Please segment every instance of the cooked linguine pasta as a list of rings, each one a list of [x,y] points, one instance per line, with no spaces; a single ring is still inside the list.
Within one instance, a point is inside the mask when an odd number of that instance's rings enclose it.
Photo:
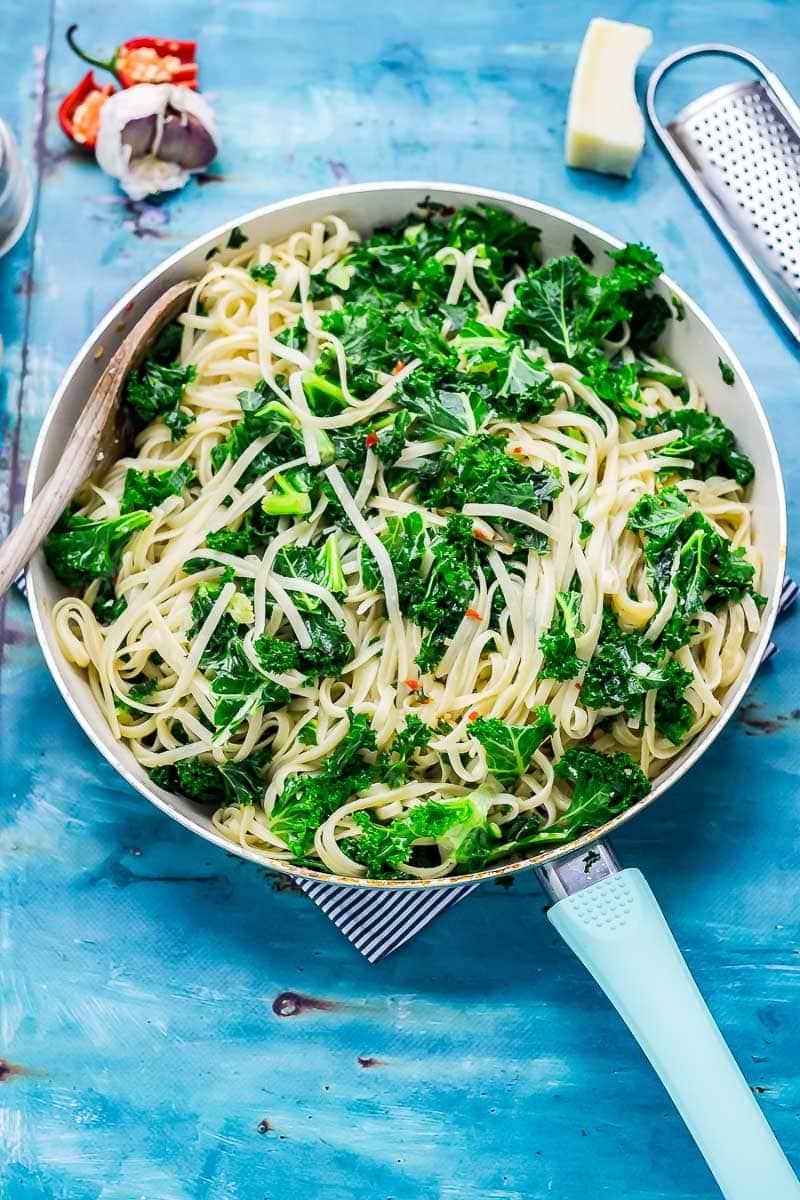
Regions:
[[[83,670],[108,724],[158,784],[213,806],[215,825],[226,837],[280,859],[348,876],[441,877],[571,840],[642,797],[663,767],[717,715],[759,621],[758,556],[745,489],[753,470],[722,422],[709,416],[696,386],[652,348],[670,313],[649,289],[660,268],[652,253],[635,245],[596,265],[582,243],[575,257],[548,260],[534,230],[492,209],[446,213],[425,205],[403,224],[364,241],[336,215],[272,245],[233,240],[212,257],[180,322],[129,386],[128,401],[141,427],[133,452],[86,486],[47,544],[48,560],[72,591],[52,613],[58,641],[67,659]]]

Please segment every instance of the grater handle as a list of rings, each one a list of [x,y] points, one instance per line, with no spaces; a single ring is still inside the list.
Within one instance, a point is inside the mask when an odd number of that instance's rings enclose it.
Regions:
[[[641,872],[631,868],[613,873],[558,901],[549,911],[549,919],[612,1002],[656,1070],[706,1160],[726,1200],[799,1200],[800,1185],[702,998],[654,896]]]
[[[659,117],[656,107],[656,92],[665,75],[681,63],[693,58],[709,55],[731,57],[746,63],[765,80],[796,123],[800,123],[800,110],[777,76],[756,56],[738,47],[723,43],[700,43],[675,52],[662,60],[650,75],[646,95],[646,105],[649,121],[673,158],[672,139]]]

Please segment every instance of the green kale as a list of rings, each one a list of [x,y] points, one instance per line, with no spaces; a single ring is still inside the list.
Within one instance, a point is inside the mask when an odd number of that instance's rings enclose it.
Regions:
[[[149,512],[134,511],[116,518],[101,520],[94,520],[66,511],[44,541],[44,552],[49,565],[58,579],[74,590],[82,590],[94,579],[112,578],[117,572],[124,547],[133,533],[149,524],[151,518]]]
[[[315,718],[303,724],[297,736],[300,743],[304,745],[318,745],[318,724]]]
[[[332,532],[320,548],[310,546],[290,545],[281,549],[276,556],[274,567],[277,574],[300,582],[305,581],[324,587],[334,596],[347,597],[348,590],[342,567],[337,533]],[[319,612],[324,602],[317,596],[300,588],[292,592],[295,603],[300,610],[310,612]]]
[[[193,423],[194,417],[181,407],[185,388],[196,376],[196,367],[192,365],[184,367],[178,362],[164,362],[164,347],[170,344],[163,341],[145,361],[142,366],[129,377],[125,389],[125,401],[133,411],[139,424],[144,426],[160,417],[172,433],[172,440],[176,441],[183,437],[189,424]]]
[[[310,409],[313,414],[320,417],[327,417],[337,414],[347,407],[347,402],[342,385],[321,372],[328,361],[332,367],[336,360],[332,355],[319,360],[315,371],[305,372],[302,377],[303,390]],[[371,380],[366,389],[367,392],[374,390]]]
[[[348,709],[349,727],[347,732],[328,757],[325,764],[325,771],[334,776],[348,770],[363,751],[374,752],[376,748],[376,735],[370,724],[369,714],[356,714],[352,709]]]
[[[298,665],[300,670],[313,677],[322,675],[339,678],[343,669],[354,658],[354,648],[347,636],[344,624],[329,615],[318,613],[303,614],[304,623],[311,639],[311,645],[307,648],[300,648],[298,652]]]
[[[429,544],[433,561],[427,577],[408,610],[408,617],[427,633],[416,660],[423,674],[432,671],[441,659],[448,640],[455,632],[465,615],[475,592],[476,552],[471,519],[459,514],[450,517],[444,530],[438,531]]]
[[[410,858],[413,845],[417,837],[413,824],[408,820],[394,820],[384,824],[377,821],[365,810],[352,813],[351,820],[359,829],[358,835],[342,840],[342,851],[365,867],[369,878],[378,879],[392,877],[400,866]]]
[[[508,314],[505,325],[507,329],[548,350],[556,360],[586,360],[594,357],[598,346],[621,321],[632,318],[644,299],[648,288],[660,272],[661,266],[653,252],[640,245],[631,245],[610,254],[615,264],[608,276],[597,276],[588,271],[576,255],[556,258],[526,275],[516,289],[516,305]]]
[[[111,624],[127,607],[127,602],[124,596],[118,598],[114,584],[111,578],[104,578],[100,580],[96,595],[92,605],[92,610],[99,623],[104,625]]]
[[[180,760],[172,766],[151,768],[149,772],[151,779],[165,790],[182,793],[191,799],[208,804],[236,804],[245,805],[259,803],[263,797],[265,786],[263,772],[267,756],[262,752],[256,752],[240,762],[230,761],[219,765],[201,756]]]
[[[411,714],[406,717],[404,728],[395,733],[388,750],[382,754],[378,762],[378,772],[380,780],[391,788],[397,788],[408,782],[413,768],[412,758],[416,750],[427,747],[431,732],[428,726],[415,714]]]
[[[238,640],[240,623],[229,609],[223,614],[201,656],[199,665],[202,670],[221,667],[227,660],[228,646]],[[227,566],[217,579],[199,584],[195,589],[191,604],[192,623],[187,633],[190,640],[197,636],[207,619],[225,584],[232,581],[234,577],[233,569]],[[184,569],[192,564],[186,563]]]
[[[160,471],[140,472],[133,468],[127,470],[121,504],[121,513],[127,513],[137,510],[151,510],[172,495],[179,495],[195,478],[195,473],[190,463],[186,462],[176,467]]]
[[[239,226],[234,226],[231,230],[226,243],[226,248],[237,250],[241,248],[248,240],[248,236],[244,234]]]
[[[406,443],[406,436],[414,418],[412,413],[398,409],[393,414],[380,420],[370,428],[367,439],[371,440],[372,436],[376,439],[372,448],[376,454],[386,466],[391,466],[397,461]]]
[[[585,665],[585,661],[576,655],[576,635],[584,630],[580,619],[581,603],[580,593],[571,591],[557,593],[554,616],[550,628],[540,637],[540,648],[543,654],[543,662],[540,674],[541,678],[557,680],[561,682],[575,678]]]
[[[685,307],[683,302],[677,295],[672,295],[671,300],[675,313],[675,317],[678,322],[681,322],[685,320]]]
[[[570,841],[580,833],[597,827],[645,797],[652,787],[641,768],[625,753],[606,755],[587,747],[578,746],[567,750],[554,766],[556,778],[573,784],[572,798],[568,809],[548,829],[539,832],[539,841],[547,843]]]
[[[273,475],[271,482],[271,489],[261,500],[262,511],[269,517],[276,517],[289,515],[300,516],[310,514],[312,507],[311,499],[309,494],[312,483],[308,472],[303,466],[289,471]]]
[[[600,357],[590,362],[581,381],[589,387],[619,416],[626,416],[636,421],[641,419],[642,398],[638,381],[637,368],[635,363],[618,366],[611,366],[606,358]]]
[[[616,290],[626,296],[635,295],[650,287],[663,270],[662,264],[653,250],[641,243],[630,243],[620,249],[609,253],[614,264],[611,274],[607,278]]]
[[[658,688],[655,705],[655,725],[658,732],[676,745],[680,744],[686,737],[694,723],[695,713],[690,702],[684,697],[685,690],[693,682],[692,674],[673,659],[666,663],[663,671],[664,683]]]
[[[728,363],[720,357],[718,360],[719,370],[724,383],[729,386],[733,386],[735,382],[735,373]]]
[[[754,567],[747,561],[743,547],[733,549],[729,540],[718,533],[700,512],[691,508],[682,492],[672,486],[653,496],[645,496],[630,510],[628,528],[641,530],[644,537],[644,554],[651,586],[659,603],[663,603],[670,585],[675,588],[677,599],[674,611],[664,628],[659,641],[665,648],[676,649],[690,640],[694,631],[691,618],[705,609],[714,611],[726,603],[739,600],[749,592],[759,603],[762,599],[753,590]]]
[[[420,489],[425,500],[437,508],[461,508],[468,503],[499,504],[520,508],[528,512],[535,512],[554,499],[561,491],[561,481],[556,473],[545,467],[535,470],[507,453],[507,439],[498,435],[481,434],[465,438],[456,448],[450,447],[442,452],[439,476],[433,484]]]
[[[659,715],[656,723],[660,733],[668,727],[674,732],[685,723],[688,702],[683,701],[683,693],[692,680],[691,674],[674,661],[664,662],[664,653],[639,632],[623,632],[611,611],[605,610],[600,642],[586,669],[581,692],[581,701],[591,708],[613,712],[621,711],[629,718],[641,720],[645,695],[652,690],[657,690],[656,704]]]
[[[291,698],[288,689],[280,685],[256,668],[245,652],[241,640],[235,637],[228,645],[225,658],[217,663],[211,685],[211,693],[215,703],[214,715],[215,731],[213,739],[214,744],[223,744],[227,742],[242,722],[256,711],[268,711],[285,706]]]
[[[662,413],[647,420],[637,435],[645,437],[671,430],[677,430],[676,438],[658,450],[658,454],[691,459],[700,478],[706,479],[714,475],[734,478],[742,488],[755,476],[752,461],[737,449],[734,434],[720,418],[707,412],[689,408],[683,408]]]
[[[415,432],[421,439],[442,439],[448,442],[456,442],[479,431],[491,416],[491,410],[483,393],[466,382],[462,388],[457,384],[441,386],[436,376],[421,367],[401,383],[397,391],[397,403],[416,415]]]
[[[681,489],[674,485],[663,489],[656,495],[646,494],[630,510],[627,523],[629,529],[640,531],[659,543],[671,541],[679,530],[690,508],[687,496]]]
[[[406,607],[414,602],[418,596],[421,584],[420,574],[426,547],[425,529],[422,515],[418,512],[413,512],[404,517],[387,516],[386,529],[379,537],[389,554],[395,573],[401,607]],[[361,549],[361,570],[364,586],[371,590],[382,590],[383,583],[375,558],[368,546],[362,542]]]
[[[524,726],[512,726],[497,718],[478,718],[470,725],[470,731],[485,749],[487,769],[501,784],[513,785],[519,777],[528,771],[533,753],[555,730],[555,722],[549,708],[542,706],[532,711],[532,722]]]
[[[209,549],[240,557],[244,557],[253,551],[252,536],[249,528],[244,526],[236,530],[224,528],[213,532],[209,532],[206,536],[206,544]]]
[[[592,351],[617,323],[628,315],[628,311],[619,301],[618,294],[609,292],[599,278],[589,273],[577,257],[554,258],[527,275],[516,288],[516,305],[507,315],[505,325],[507,329],[548,350],[556,361],[570,361]]]
[[[375,749],[375,732],[370,728],[368,716],[348,711],[350,725],[348,731],[328,758],[321,773],[297,773],[287,779],[270,815],[270,827],[297,857],[302,857],[311,848],[316,830],[337,808],[371,785],[375,777],[375,766],[363,757],[364,752],[373,753]]]
[[[307,329],[303,318],[299,317],[295,323],[277,334],[275,340],[282,345],[288,348],[302,351],[306,348],[308,337]]]
[[[472,319],[465,322],[453,342],[460,354],[460,369],[467,374],[485,381],[492,387],[492,404],[498,415],[521,421],[535,421],[543,414],[551,411],[562,389],[553,380],[542,359],[533,356],[524,349],[519,339],[506,331],[487,326],[476,320]]]
[[[264,671],[279,674],[298,668],[299,663],[299,647],[295,644],[275,637],[263,636],[255,641],[254,648]]]
[[[276,267],[271,262],[263,265],[254,266],[249,269],[250,276],[257,282],[269,285],[274,284],[277,274]]]
[[[658,293],[638,297],[631,303],[630,332],[630,344],[635,348],[648,348],[656,342],[663,332],[667,322],[673,317],[669,303]]]
[[[115,695],[114,700],[116,710],[137,718],[141,716],[141,710],[137,707],[139,703],[147,703],[158,687],[158,677],[150,677],[140,676],[137,682],[132,683],[129,687],[125,699]]]
[[[226,439],[212,450],[212,464],[218,471],[228,457],[236,461],[255,439],[272,434],[278,435],[251,464],[240,480],[240,484],[247,484],[257,479],[268,470],[303,452],[304,443],[299,421],[285,405],[271,396],[268,384],[264,380],[254,388],[240,392],[237,397],[242,413],[242,419],[234,425]],[[333,445],[324,430],[318,430],[315,434],[322,461],[326,463],[333,461]]]
[[[494,790],[480,787],[462,798],[451,800],[433,800],[410,809],[406,816],[383,825],[365,812],[353,814],[353,821],[359,828],[359,834],[344,841],[342,848],[350,857],[364,865],[370,878],[386,878],[396,873],[398,867],[411,858],[415,842],[422,838],[435,840],[441,861],[452,862],[467,871],[479,870],[497,847],[501,836],[501,828],[488,816],[496,798]]]

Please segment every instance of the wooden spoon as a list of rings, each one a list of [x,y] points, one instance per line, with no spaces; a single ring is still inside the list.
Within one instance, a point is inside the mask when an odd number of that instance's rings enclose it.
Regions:
[[[125,453],[130,444],[132,432],[124,407],[120,402],[126,378],[141,363],[159,330],[182,310],[196,285],[196,281],[183,281],[170,287],[138,321],[113,355],[90,395],[63,450],[61,457],[53,473],[36,496],[31,506],[0,547],[0,598],[5,593],[52,529],[70,499],[99,468],[104,470]]]

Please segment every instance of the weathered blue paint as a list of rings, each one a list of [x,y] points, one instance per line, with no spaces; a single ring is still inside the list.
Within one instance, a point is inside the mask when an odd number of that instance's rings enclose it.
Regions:
[[[15,595],[6,608],[0,722],[0,1058],[0,1147],[0,1194],[9,1200],[262,1200],[363,1200],[712,1197],[714,1186],[665,1095],[614,1015],[541,916],[542,898],[530,878],[484,888],[397,955],[372,968],[360,960],[311,903],[265,873],[213,850],[172,824],[127,789],[78,732],[42,665],[23,602]],[[36,430],[61,372],[98,316],[149,267],[204,228],[274,198],[339,181],[400,177],[459,179],[519,191],[565,207],[623,236],[646,239],[730,337],[765,400],[782,451],[792,512],[800,495],[796,358],[651,142],[630,184],[568,172],[560,160],[564,107],[577,46],[593,6],[485,0],[438,6],[415,0],[325,5],[303,0],[143,3],[134,6],[2,0],[0,108],[20,133],[38,188],[34,225],[1,270],[3,513],[16,504]],[[686,781],[621,834],[616,848],[649,876],[715,1014],[789,1153],[800,1159],[796,802],[797,798],[800,622],[780,628],[781,655],[760,675],[745,710]],[[55,122],[55,104],[81,72],[62,44],[64,27],[77,18],[87,44],[148,32],[199,36],[204,85],[215,96],[226,143],[218,174],[160,205],[128,204],[93,166],[66,147]],[[716,36],[748,45],[800,92],[793,5],[745,0],[716,8],[685,2],[609,4],[604,13],[652,25],[657,37],[646,63],[684,44]],[[330,1003],[280,1017],[272,1005],[285,990]]]

